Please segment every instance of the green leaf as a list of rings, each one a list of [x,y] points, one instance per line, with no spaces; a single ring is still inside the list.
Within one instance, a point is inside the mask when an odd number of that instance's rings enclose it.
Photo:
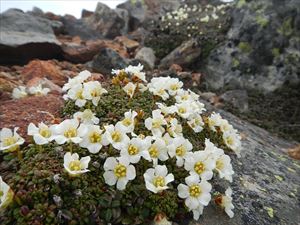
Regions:
[[[112,210],[111,209],[107,209],[106,213],[105,214],[105,219],[108,223],[111,219],[112,217]]]

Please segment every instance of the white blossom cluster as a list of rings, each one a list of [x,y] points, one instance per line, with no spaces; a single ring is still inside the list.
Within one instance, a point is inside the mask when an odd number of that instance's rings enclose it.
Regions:
[[[12,96],[14,99],[18,99],[26,97],[29,95],[42,96],[43,96],[47,95],[50,91],[50,89],[48,88],[44,88],[43,89],[42,84],[38,84],[40,85],[30,87],[28,88],[24,86],[19,86],[13,89]]]
[[[205,123],[201,115],[205,110],[204,105],[198,99],[198,95],[190,90],[183,90],[183,83],[176,78],[164,77],[158,77],[152,79],[148,85],[143,87],[162,101],[156,103],[157,109],[153,109],[151,117],[142,120],[134,110],[130,110],[124,113],[124,117],[115,124],[99,124],[101,118],[97,118],[95,113],[90,109],[83,109],[75,113],[72,118],[65,120],[58,124],[48,126],[41,122],[37,126],[32,123],[28,125],[28,135],[32,136],[34,141],[38,145],[44,145],[54,141],[59,145],[68,144],[71,150],[65,153],[63,166],[70,176],[79,176],[89,171],[88,167],[91,160],[90,156],[81,157],[76,153],[72,153],[72,145],[76,144],[93,154],[99,153],[103,147],[112,148],[119,152],[119,157],[107,157],[103,166],[105,183],[112,186],[116,185],[117,190],[124,190],[129,182],[136,178],[136,171],[135,166],[143,159],[152,163],[152,167],[147,169],[143,175],[146,188],[151,192],[158,193],[173,187],[172,183],[175,179],[173,174],[165,164],[167,160],[172,158],[176,159],[176,166],[183,168],[189,173],[184,182],[177,186],[178,196],[184,200],[187,208],[192,212],[196,221],[202,213],[204,207],[208,205],[212,197],[211,193],[212,187],[210,181],[216,173],[219,178],[232,182],[233,170],[230,157],[221,149],[215,146],[209,139],[205,139],[205,149],[196,149],[183,133],[183,127],[186,123],[193,132],[198,133],[204,129]],[[73,100],[77,106],[82,107],[90,100],[96,107],[102,94],[107,92],[99,82],[93,81],[84,82],[91,74],[87,71],[83,71],[77,76],[69,80],[63,88],[67,93],[64,98]],[[208,127],[215,132],[222,132],[225,144],[237,154],[240,150],[240,138],[236,130],[224,119],[218,113],[213,113],[208,119]],[[147,82],[141,65],[128,67],[123,70],[112,70],[116,77],[114,81],[133,85],[137,88]],[[0,134],[0,150],[12,151],[24,143],[24,139],[19,136],[15,128],[14,132],[4,127]],[[231,217],[233,216],[233,207],[230,187],[219,199],[220,205],[224,208],[226,213]],[[6,200],[7,187],[1,178],[0,189],[1,204]],[[148,130],[150,135],[138,134],[135,128],[139,122]],[[170,98],[175,98],[175,105],[168,105],[164,102]],[[132,99],[136,90],[129,92],[124,89]],[[126,80],[129,74],[131,81]]]
[[[162,16],[161,19],[162,24],[161,29],[163,30],[170,29],[174,29],[174,27],[182,25],[186,25],[188,36],[195,31],[199,30],[201,24],[207,23],[211,20],[218,20],[221,16],[225,14],[225,10],[228,6],[228,4],[221,4],[216,6],[209,4],[202,6],[195,5],[191,6],[185,4],[185,5],[171,12],[167,12],[166,15]],[[192,20],[194,22],[188,22]],[[221,28],[221,25],[218,26]]]
[[[89,71],[85,70],[86,71],[82,71],[79,75],[74,78],[70,78],[67,83],[63,86],[62,90],[68,92],[62,97],[66,100],[70,99],[74,101],[75,101],[75,105],[79,107],[83,107],[85,106],[87,102],[92,102],[93,106],[97,106],[100,99],[103,94],[107,93],[108,92],[104,89],[99,81],[86,81],[87,79],[91,77],[91,73]]]

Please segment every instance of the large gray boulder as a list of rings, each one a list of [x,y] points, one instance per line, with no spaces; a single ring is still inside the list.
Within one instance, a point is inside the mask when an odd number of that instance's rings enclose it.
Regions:
[[[276,90],[286,84],[298,84],[300,81],[300,38],[300,2],[296,0],[255,0],[250,1],[237,1],[231,13],[233,20],[232,26],[227,34],[227,40],[210,54],[206,67],[207,76],[206,80],[209,86],[214,89],[225,88],[242,88],[253,89],[268,92]]]
[[[44,19],[27,14],[20,10],[14,9],[10,9],[0,15],[0,64],[9,63],[25,63],[33,58],[39,58],[43,59],[54,58],[59,57],[61,51],[60,43],[56,38],[50,23]]]
[[[300,162],[289,157],[286,152],[287,148],[293,147],[299,143],[286,141],[278,138],[272,135],[268,132],[260,128],[242,120],[235,116],[222,110],[217,110],[223,117],[229,120],[232,125],[240,131],[244,137],[242,141],[243,149],[241,153],[241,158],[236,158],[232,160],[233,166],[235,173],[231,186],[233,191],[233,204],[235,205],[234,216],[231,220],[222,210],[211,204],[203,210],[203,214],[197,222],[191,221],[183,222],[179,224],[201,225],[199,224],[214,225],[269,225],[273,224],[284,225],[298,225],[300,220],[300,186]]]
[[[107,38],[113,38],[120,35],[122,30],[126,25],[124,20],[119,15],[115,10],[111,9],[107,6],[106,5],[99,2],[98,3],[96,9],[93,15],[90,16],[86,18],[84,18],[85,23],[92,28],[97,31],[102,35]]]

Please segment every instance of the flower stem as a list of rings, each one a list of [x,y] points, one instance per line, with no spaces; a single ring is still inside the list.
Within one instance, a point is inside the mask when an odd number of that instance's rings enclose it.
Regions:
[[[68,147],[70,152],[72,153],[73,148],[73,144],[70,140]]]
[[[16,149],[17,153],[17,156],[20,161],[24,158],[23,157],[21,150],[20,152],[20,147],[18,147],[17,151]]]

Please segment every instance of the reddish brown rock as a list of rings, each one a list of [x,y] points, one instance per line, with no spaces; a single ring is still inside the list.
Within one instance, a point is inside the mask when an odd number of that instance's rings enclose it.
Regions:
[[[123,36],[119,36],[114,39],[117,43],[118,43],[124,46],[129,52],[133,51],[139,47],[139,42],[136,41],[128,38],[129,37]]]
[[[60,86],[61,86],[66,82],[67,78],[51,60],[46,61],[38,60],[33,60],[28,63],[23,69],[21,74],[22,76],[22,80],[26,83],[30,80],[36,77],[45,78]]]
[[[169,69],[170,70],[175,72],[176,73],[184,71],[183,70],[181,66],[177,64],[172,64]]]
[[[60,120],[60,110],[63,105],[63,98],[59,95],[53,94],[49,94],[46,96],[32,96],[21,99],[5,101],[0,104],[0,129],[4,127],[10,128],[19,127],[19,132],[23,137],[27,137],[27,126],[32,122],[36,124],[40,122],[43,122],[47,124],[52,124]]]
[[[293,148],[288,149],[288,152],[289,156],[295,159],[296,159],[300,160],[300,144],[298,145]]]
[[[0,72],[0,91],[3,92],[10,92],[16,87],[23,84],[17,79],[18,78],[12,76],[8,73],[4,72]]]
[[[63,53],[64,58],[69,61],[76,63],[84,63],[90,61],[97,54],[98,54],[101,49],[106,48],[110,48],[117,52],[124,57],[129,57],[127,51],[126,47],[122,44],[118,42],[114,41],[106,40],[94,40],[84,41],[79,38],[80,37],[75,37],[71,39],[67,37],[63,36],[58,39],[63,43],[62,47]]]

